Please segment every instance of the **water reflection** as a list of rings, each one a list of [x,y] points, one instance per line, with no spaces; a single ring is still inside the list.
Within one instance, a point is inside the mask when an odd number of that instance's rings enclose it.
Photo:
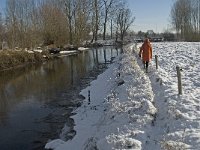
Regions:
[[[89,74],[89,72],[99,65],[103,63],[107,63],[111,61],[113,57],[117,56],[121,50],[116,48],[108,47],[103,47],[105,48],[94,49],[87,51],[82,52],[77,55],[64,57],[38,65],[30,65],[23,68],[17,69],[13,71],[0,72],[0,139],[0,147],[10,144],[11,147],[12,143],[13,137],[19,136],[18,140],[20,140],[22,145],[30,145],[26,142],[30,142],[33,135],[33,133],[22,133],[18,131],[23,131],[28,128],[31,130],[37,128],[43,129],[45,128],[51,130],[51,124],[44,124],[36,125],[34,121],[39,119],[45,116],[49,116],[50,111],[52,114],[52,108],[47,104],[53,101],[56,102],[62,101],[69,102],[75,100],[71,98],[67,99],[66,95],[71,93],[74,88],[78,86],[83,78]],[[26,120],[22,125],[22,120]],[[29,141],[23,140],[27,138]],[[17,143],[13,142],[13,146]],[[8,136],[9,132],[11,136]],[[6,137],[7,141],[4,140]],[[16,125],[18,127],[16,130]],[[4,133],[8,133],[7,135]]]

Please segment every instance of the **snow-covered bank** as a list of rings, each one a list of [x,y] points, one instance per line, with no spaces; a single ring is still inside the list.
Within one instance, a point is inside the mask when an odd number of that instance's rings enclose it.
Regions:
[[[121,149],[141,149],[145,150],[178,149],[198,149],[200,146],[200,108],[199,104],[200,100],[200,48],[200,43],[153,43],[153,54],[158,55],[159,63],[159,69],[156,71],[154,59],[150,65],[150,73],[144,73],[143,66],[138,57],[138,53],[132,51],[133,45],[129,45],[124,49],[125,53],[121,56],[102,74],[98,76],[97,80],[93,81],[90,86],[83,90],[81,93],[86,98],[82,106],[75,111],[77,114],[73,118],[76,124],[75,128],[76,132],[76,136],[70,141],[65,142],[65,127],[60,139],[54,140],[46,144],[46,148],[58,150],[69,150],[73,149],[80,150],[87,150],[96,149],[100,150]],[[184,94],[179,97],[177,89],[176,65],[178,65],[183,69],[182,73],[183,87]],[[88,90],[91,94],[90,97],[91,101],[88,105]]]

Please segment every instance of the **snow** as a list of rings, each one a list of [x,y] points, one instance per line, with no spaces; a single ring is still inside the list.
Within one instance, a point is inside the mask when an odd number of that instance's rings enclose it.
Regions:
[[[35,49],[32,51],[42,53],[42,50],[40,49]]]
[[[68,54],[77,53],[77,51],[75,50],[71,50],[69,51],[60,51],[60,54]]]
[[[81,107],[73,111],[77,114],[72,117],[76,124],[74,128],[76,135],[72,140],[66,141],[63,133],[60,139],[50,140],[45,147],[47,149],[62,150],[74,149],[79,150],[91,150],[95,149],[102,150],[120,149],[145,150],[194,149],[198,150],[200,146],[200,69],[200,43],[174,42],[164,42],[160,43],[152,43],[153,49],[153,55],[158,55],[159,68],[156,70],[154,57],[150,64],[148,73],[145,73],[142,62],[138,56],[138,49],[132,44],[126,46],[123,55],[116,58],[114,63],[102,74],[98,76],[97,80],[93,81],[90,86],[80,92],[85,98]],[[177,65],[182,68],[182,75],[183,95],[178,95],[176,68]],[[88,90],[91,93],[90,98],[90,103],[88,100]],[[62,132],[65,133],[65,127]]]
[[[80,47],[77,49],[80,51],[84,51],[89,49],[90,48]]]
[[[28,50],[25,51],[32,54],[34,53],[34,51]]]
[[[60,51],[60,54],[71,54],[78,53],[78,51],[76,50],[70,50],[68,51]],[[86,51],[90,48],[80,47],[79,47],[78,50],[81,51]]]

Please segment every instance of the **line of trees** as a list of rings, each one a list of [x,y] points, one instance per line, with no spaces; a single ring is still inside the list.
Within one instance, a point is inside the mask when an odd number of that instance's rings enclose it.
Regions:
[[[176,0],[176,1],[172,7],[171,12],[171,21],[173,26],[177,33],[177,35],[180,40],[193,41],[200,41],[200,1],[198,0]]]
[[[127,6],[126,0],[6,0],[6,9],[4,13],[4,17],[0,16],[0,37],[1,42],[6,41],[10,48],[18,47],[25,48],[27,47],[32,48],[36,47],[40,45],[46,45],[53,44],[57,46],[63,46],[66,44],[70,44],[79,45],[85,40],[89,40],[92,34],[91,41],[97,41],[99,32],[103,33],[103,38],[105,41],[106,37],[107,31],[110,26],[109,22],[112,22],[112,31],[120,35],[120,40],[123,40],[125,34],[135,19],[132,17],[131,12]]]

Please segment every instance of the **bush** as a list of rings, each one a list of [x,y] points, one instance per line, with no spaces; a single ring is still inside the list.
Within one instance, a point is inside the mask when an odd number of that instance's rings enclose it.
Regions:
[[[43,57],[44,54],[37,52],[33,53],[29,53],[25,51],[18,51],[4,50],[6,51],[1,51],[0,54],[0,70],[4,70],[19,66],[28,64],[29,63],[34,63],[41,62],[45,60]]]

